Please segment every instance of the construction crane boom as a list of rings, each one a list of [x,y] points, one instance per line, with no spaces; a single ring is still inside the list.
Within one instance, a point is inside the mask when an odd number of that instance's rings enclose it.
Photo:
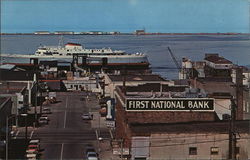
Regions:
[[[175,64],[179,71],[180,69],[181,71],[181,66],[178,62],[171,50],[169,46],[168,48],[168,52],[169,50],[170,55],[173,60]]]

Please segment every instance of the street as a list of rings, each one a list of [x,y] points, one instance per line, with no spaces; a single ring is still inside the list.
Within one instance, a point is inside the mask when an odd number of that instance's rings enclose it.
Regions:
[[[36,128],[33,133],[31,131],[29,134],[33,139],[40,138],[42,152],[41,153],[41,159],[82,159],[86,156],[84,155],[86,146],[93,145],[98,152],[98,143],[95,130],[91,126],[91,120],[82,120],[81,115],[88,112],[97,112],[99,108],[98,107],[98,101],[94,95],[88,95],[88,100],[84,99],[87,97],[87,93],[83,92],[57,92],[57,99],[58,103],[54,104],[50,104],[47,106],[43,106],[51,109],[52,114],[47,114],[50,120],[48,125],[46,125]],[[103,128],[101,132],[102,137],[107,138],[111,138],[107,129]]]

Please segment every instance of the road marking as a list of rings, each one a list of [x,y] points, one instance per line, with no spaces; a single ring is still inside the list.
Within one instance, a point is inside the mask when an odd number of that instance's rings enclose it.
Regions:
[[[69,107],[68,106],[68,97],[66,97],[66,104],[65,108]]]
[[[67,113],[65,109],[64,122],[64,128],[66,128],[66,119]],[[68,97],[66,97],[66,101],[65,108],[69,107],[68,106]]]
[[[66,115],[67,112],[65,110],[64,121],[64,128],[66,128],[66,117],[67,113]]]
[[[33,130],[30,135],[30,140],[32,138],[34,131],[35,130]]]
[[[62,143],[61,151],[61,155],[60,159],[62,160],[63,156],[64,143]]]

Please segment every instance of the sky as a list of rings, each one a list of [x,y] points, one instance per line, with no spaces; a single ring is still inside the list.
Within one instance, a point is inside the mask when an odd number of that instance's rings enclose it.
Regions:
[[[144,29],[148,32],[175,33],[224,33],[228,32],[249,33],[249,0],[1,0],[1,33],[28,33],[36,31],[74,31],[78,32],[85,31],[109,31],[132,32],[137,29]]]

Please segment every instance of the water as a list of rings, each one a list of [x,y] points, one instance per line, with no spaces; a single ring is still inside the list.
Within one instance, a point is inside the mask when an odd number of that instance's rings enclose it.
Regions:
[[[141,52],[147,54],[152,68],[153,73],[159,74],[166,78],[173,79],[178,78],[177,70],[173,61],[168,52],[167,47],[170,47],[176,58],[180,61],[184,56],[192,60],[202,60],[205,53],[218,53],[222,56],[232,61],[233,63],[241,65],[250,65],[250,37],[247,35],[208,35],[210,36],[203,35],[199,36],[195,35],[187,35],[183,36],[175,35],[140,35],[142,36],[131,35],[64,35],[64,43],[71,42],[79,43],[83,45],[87,48],[96,48],[111,47],[112,49],[123,50],[127,51],[129,53]],[[39,45],[58,45],[59,39],[59,35],[1,35],[1,53],[22,54],[33,54]]]

